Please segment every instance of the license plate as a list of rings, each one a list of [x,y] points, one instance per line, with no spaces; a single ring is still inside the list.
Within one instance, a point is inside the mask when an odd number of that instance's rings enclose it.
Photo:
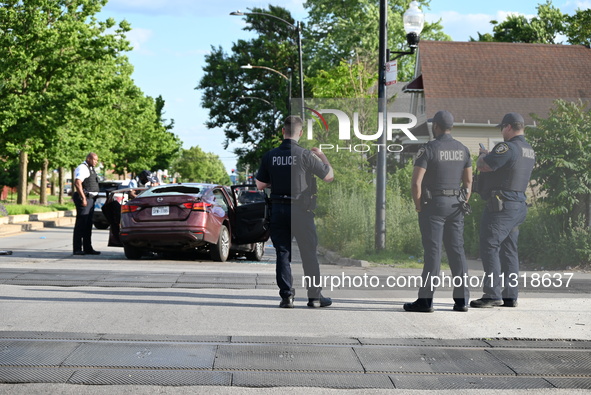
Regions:
[[[169,215],[169,206],[160,206],[158,207],[152,207],[152,215],[155,216],[165,215]]]

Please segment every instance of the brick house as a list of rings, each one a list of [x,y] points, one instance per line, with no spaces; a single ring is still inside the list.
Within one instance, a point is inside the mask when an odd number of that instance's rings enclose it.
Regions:
[[[414,79],[403,87],[403,92],[411,94],[410,112],[417,116],[418,124],[413,131],[419,141],[404,140],[406,153],[416,152],[418,146],[432,138],[431,130],[426,120],[439,110],[446,109],[454,115],[455,124],[452,132],[455,138],[463,142],[474,155],[478,152],[478,144],[482,143],[489,149],[503,139],[496,127],[506,112],[520,112],[524,117],[527,125],[536,125],[531,113],[545,118],[555,99],[576,100],[591,100],[591,49],[582,46],[485,42],[460,42],[420,41]]]

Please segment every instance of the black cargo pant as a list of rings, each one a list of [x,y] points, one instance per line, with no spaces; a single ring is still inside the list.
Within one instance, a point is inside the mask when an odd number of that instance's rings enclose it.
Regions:
[[[280,290],[279,295],[284,298],[294,295],[293,278],[291,268],[291,251],[292,239],[296,239],[302,260],[304,276],[310,280],[307,284],[308,298],[319,298],[321,293],[319,263],[316,255],[318,242],[313,212],[305,209],[296,203],[292,204],[272,202],[270,227],[271,238],[276,251],[276,280]]]
[[[418,294],[419,298],[428,299],[427,303],[431,305],[434,292],[437,285],[456,284],[453,288],[453,300],[459,304],[468,304],[469,298],[469,290],[467,280],[468,269],[465,256],[463,235],[464,221],[464,215],[460,208],[460,204],[457,196],[435,196],[428,204],[424,206],[419,214],[419,223],[424,251],[424,265],[422,273],[422,283]],[[445,248],[451,271],[451,277],[440,277],[440,270],[442,251],[442,243]]]
[[[76,218],[73,236],[73,248],[74,252],[82,251],[89,252],[93,250],[91,237],[92,237],[93,216],[95,205],[95,197],[87,197],[87,205],[82,207],[82,201],[77,191],[73,193],[73,198],[76,208]]]

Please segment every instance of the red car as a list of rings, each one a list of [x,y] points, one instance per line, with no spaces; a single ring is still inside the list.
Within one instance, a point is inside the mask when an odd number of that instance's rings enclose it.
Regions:
[[[143,191],[140,195],[121,206],[121,221],[120,238],[127,259],[138,259],[147,252],[186,251],[207,251],[213,260],[225,262],[231,255],[243,255],[252,260],[261,260],[264,253],[264,243],[269,237],[268,213],[265,197],[260,191],[258,199],[250,199],[246,202],[239,202],[237,197],[246,191],[251,194],[254,186],[235,186],[231,188],[219,185],[196,183],[181,183],[156,186]]]

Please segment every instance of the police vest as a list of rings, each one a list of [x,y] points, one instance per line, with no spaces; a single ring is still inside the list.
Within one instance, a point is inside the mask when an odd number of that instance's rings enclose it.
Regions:
[[[463,173],[467,163],[470,159],[469,151],[462,143],[448,136],[427,143],[426,149],[430,150],[428,164],[422,185],[423,189],[427,188],[433,192],[440,190],[459,190],[462,180]]]
[[[94,167],[90,167],[86,162],[82,163],[87,166],[89,168],[90,174],[84,181],[83,179],[82,185],[84,190],[90,192],[99,192],[99,182],[98,177],[94,169]]]
[[[521,139],[516,139],[505,143],[511,145],[511,148],[516,150],[516,160],[508,165],[493,172],[488,173],[490,178],[487,182],[487,189],[494,190],[498,189],[508,191],[525,192],[527,188],[535,162],[535,154],[533,148],[525,141]]]
[[[314,192],[315,178],[310,172],[306,171],[304,156],[311,155],[310,151],[306,150],[293,141],[286,138],[279,147],[270,151],[267,157],[267,165],[271,178],[271,198],[281,199],[280,198],[295,200],[309,200]]]

